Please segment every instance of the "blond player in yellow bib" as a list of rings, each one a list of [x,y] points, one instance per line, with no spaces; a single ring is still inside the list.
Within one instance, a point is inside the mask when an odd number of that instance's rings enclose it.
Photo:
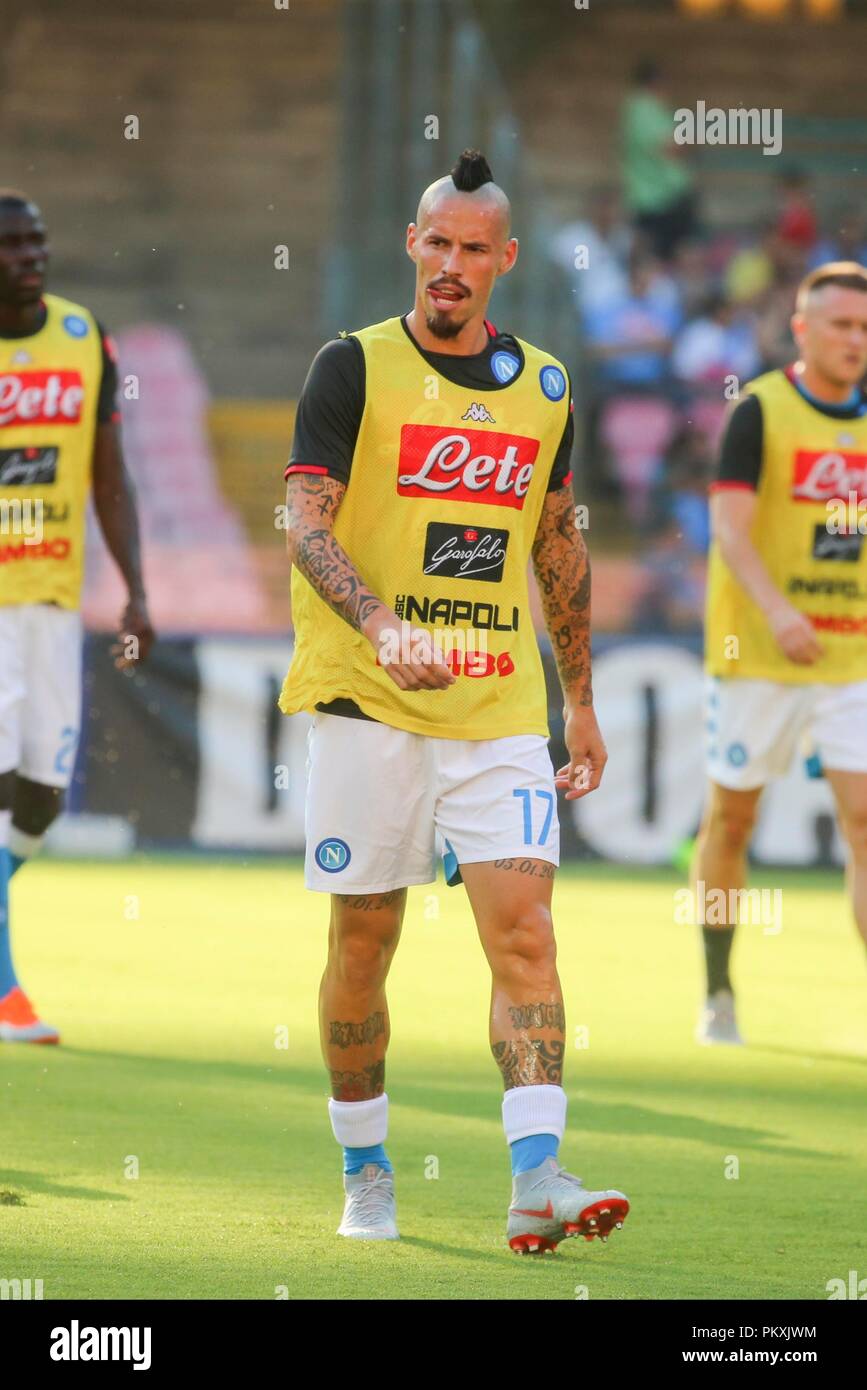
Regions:
[[[114,652],[120,668],[146,658],[153,639],[142,583],[135,502],[119,448],[115,402],[116,374],[110,341],[87,308],[43,292],[48,256],[46,229],[39,209],[21,192],[0,189],[0,1042],[57,1043],[59,1032],[38,1017],[14,970],[9,915],[9,879],[38,850],[48,827],[60,812],[73,769],[80,730],[82,629],[79,608],[83,571],[86,503],[91,492],[103,536],[127,583],[130,599],[121,620],[122,643]]]
[[[332,898],[329,953],[320,993],[321,1043],[331,1082],[330,1119],[344,1156],[345,1210],[338,1234],[357,1239],[398,1239],[393,1171],[384,1146],[389,1122],[384,1060],[390,1033],[385,981],[401,930],[408,885],[433,882],[440,853],[449,883],[464,882],[492,975],[490,1043],[504,1083],[503,1124],[511,1148],[513,1185],[507,1228],[510,1246],[523,1254],[553,1250],[566,1235],[607,1236],[629,1210],[622,1192],[588,1189],[557,1162],[567,1112],[563,1078],[565,1019],[551,916],[551,888],[560,850],[555,787],[574,799],[598,786],[607,754],[592,710],[589,569],[569,484],[572,425],[568,373],[551,355],[496,329],[485,314],[496,279],[513,268],[519,246],[510,233],[510,205],[479,152],[465,151],[451,173],[425,190],[405,246],[417,271],[412,311],[338,339],[319,351],[302,392],[287,479],[295,654],[280,698],[283,712],[310,711],[306,882]],[[564,691],[567,763],[555,776],[548,752],[547,700],[528,599],[527,568],[532,558]]]
[[[861,387],[867,368],[867,271],[857,263],[843,262],[819,266],[800,285],[791,327],[800,356],[792,367],[767,373],[751,383],[729,419],[712,492],[712,532],[706,626],[708,800],[692,869],[699,901],[734,903],[745,882],[747,852],[761,795],[769,779],[786,771],[806,736],[811,742],[833,793],[849,853],[848,876],[858,929],[867,945],[867,400]],[[715,910],[703,927],[707,972],[707,999],[696,1034],[703,1043],[741,1044],[728,965],[737,923]]]

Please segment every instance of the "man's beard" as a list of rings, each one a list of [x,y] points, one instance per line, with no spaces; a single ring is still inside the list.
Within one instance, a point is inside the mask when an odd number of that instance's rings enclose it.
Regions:
[[[455,338],[465,326],[466,321],[458,322],[444,314],[425,314],[426,324],[430,332],[435,336],[444,340],[449,340]]]

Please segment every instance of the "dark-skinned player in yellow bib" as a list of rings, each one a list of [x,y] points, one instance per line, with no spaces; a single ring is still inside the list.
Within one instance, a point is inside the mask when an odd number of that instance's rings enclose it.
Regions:
[[[696,1035],[702,1044],[742,1044],[728,964],[746,875],[747,851],[766,782],[786,772],[797,752],[811,750],[808,766],[828,779],[849,853],[848,876],[857,927],[867,945],[867,397],[862,387],[867,367],[867,271],[855,262],[835,262],[815,268],[799,286],[792,326],[799,359],[786,369],[767,372],[749,384],[727,423],[711,500],[712,530],[706,624],[708,798],[693,868],[698,921],[703,931],[707,971],[707,997]]]
[[[84,568],[86,508],[91,495],[100,528],[130,595],[121,622],[114,663],[122,669],[146,658],[153,640],[141,573],[137,514],[132,487],[120,450],[115,399],[117,379],[112,342],[87,308],[43,291],[49,255],[45,223],[38,207],[24,193],[0,189],[0,1043],[58,1043],[59,1031],[39,1017],[19,981],[12,956],[8,881],[39,849],[47,829],[61,811],[73,770],[80,729],[82,638],[80,599]]]
[[[591,1190],[557,1162],[566,1119],[564,1002],[556,968],[550,897],[560,848],[555,789],[574,799],[597,787],[607,757],[591,703],[589,565],[569,482],[573,431],[568,374],[551,355],[496,329],[485,316],[494,283],[515,264],[519,245],[510,232],[510,205],[479,152],[465,151],[451,172],[424,191],[405,248],[417,271],[413,310],[326,344],[313,362],[299,404],[286,488],[296,650],[279,701],[284,712],[309,711],[306,883],[332,896],[328,959],[320,991],[321,1044],[331,1080],[330,1120],[344,1155],[345,1208],[339,1235],[363,1240],[398,1239],[393,1173],[384,1145],[389,1121],[384,1062],[390,1032],[385,982],[400,934],[408,885],[433,882],[441,854],[448,883],[464,883],[492,975],[490,1045],[505,1084],[502,1113],[514,1174],[506,1234],[520,1253],[543,1253],[571,1234],[606,1238],[629,1211],[625,1195],[613,1189]],[[545,682],[529,606],[528,567],[532,559],[563,688],[567,763],[555,776],[549,755]]]

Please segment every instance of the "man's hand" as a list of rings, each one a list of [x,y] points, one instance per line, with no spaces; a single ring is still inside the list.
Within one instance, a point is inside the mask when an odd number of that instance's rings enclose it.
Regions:
[[[568,705],[564,711],[565,723],[565,743],[571,761],[556,772],[555,787],[565,791],[565,799],[579,799],[598,787],[607,759],[607,751],[591,705]]]
[[[782,652],[792,662],[801,665],[811,665],[823,655],[823,649],[808,617],[786,602],[769,614],[769,621],[775,641]]]
[[[384,605],[380,606],[362,626],[362,631],[373,647],[382,668],[400,689],[410,691],[445,689],[454,683],[456,678],[448,666],[438,659],[430,634],[423,629],[414,629]]]
[[[122,616],[117,641],[111,648],[111,655],[115,658],[114,665],[118,670],[130,669],[147,659],[155,639],[155,632],[150,622],[145,599],[142,597],[129,600]]]

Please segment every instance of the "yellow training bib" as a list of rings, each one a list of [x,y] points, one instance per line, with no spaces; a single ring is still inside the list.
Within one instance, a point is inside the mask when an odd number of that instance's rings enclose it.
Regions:
[[[744,591],[723,561],[716,543],[711,544],[708,579],[706,633],[706,667],[711,674],[726,677],[758,678],[790,683],[844,683],[867,679],[867,536],[851,526],[847,534],[839,525],[840,504],[867,517],[867,418],[835,419],[810,406],[782,371],[772,371],[756,379],[745,389],[759,398],[763,421],[763,453],[756,508],[751,537],[777,587],[794,606],[810,618],[825,654],[810,667],[790,662],[776,645],[764,613]]]
[[[71,610],[79,607],[83,572],[86,503],[90,488],[95,427],[102,370],[102,353],[99,329],[87,309],[53,295],[44,295],[48,315],[42,328],[27,338],[0,338],[0,605],[54,603]]]
[[[481,739],[528,733],[548,735],[545,680],[529,606],[527,567],[552,467],[567,421],[570,404],[566,372],[554,358],[521,341],[524,369],[499,390],[458,386],[437,373],[396,317],[354,334],[363,349],[366,373],[366,400],[347,487],[333,531],[371,591],[397,612],[407,628],[422,628],[452,645],[447,660],[458,679],[444,691],[402,692],[380,666],[372,645],[331,610],[295,568],[291,576],[296,649],[279,701],[287,715],[339,697],[352,699],[371,717],[407,731],[438,737]]]

